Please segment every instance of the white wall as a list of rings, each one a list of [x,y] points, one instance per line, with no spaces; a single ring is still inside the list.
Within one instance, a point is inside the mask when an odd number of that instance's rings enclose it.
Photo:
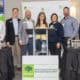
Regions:
[[[76,8],[76,14],[77,12],[76,16],[79,22],[80,22],[80,0],[72,0],[71,5],[71,6],[75,6]]]
[[[11,17],[12,9],[12,8],[16,7],[20,9],[20,15],[18,16],[21,16],[21,0],[5,0],[5,14],[6,18],[7,18]]]
[[[21,6],[21,2],[24,1],[33,1],[34,0],[30,0],[4,0],[5,2],[5,17],[7,18],[11,17],[11,12],[12,8],[16,7],[19,8],[20,12],[19,16],[20,18],[22,13]],[[51,1],[49,0],[44,0],[45,1]],[[44,1],[43,0],[39,0],[40,1]],[[35,0],[34,1],[39,1],[37,0]],[[54,0],[51,0],[52,1]]]

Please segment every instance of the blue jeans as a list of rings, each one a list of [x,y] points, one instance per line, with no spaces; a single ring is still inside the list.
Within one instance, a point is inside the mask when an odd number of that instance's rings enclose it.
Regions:
[[[42,41],[39,39],[37,39],[36,42],[36,49],[37,51],[41,51]]]
[[[36,49],[37,51],[41,51],[42,49],[42,43],[45,42],[46,44],[46,40],[37,39],[36,42]]]
[[[22,45],[21,47],[21,51],[22,57],[24,54],[25,56],[28,51],[28,55],[33,55],[33,38],[29,38],[29,40],[28,44]]]
[[[23,45],[21,45],[21,52],[22,56],[26,55],[27,49],[27,44]]]

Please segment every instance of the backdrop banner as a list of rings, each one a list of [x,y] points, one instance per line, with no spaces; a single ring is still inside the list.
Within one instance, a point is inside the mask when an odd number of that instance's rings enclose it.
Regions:
[[[47,18],[47,22],[50,22],[50,17],[52,13],[57,13],[59,17],[59,22],[63,17],[63,9],[65,6],[70,7],[70,0],[61,1],[57,1],[56,0],[52,1],[36,1],[26,2],[22,2],[22,11],[23,19],[25,15],[25,11],[28,9],[31,10],[32,14],[32,18],[36,21],[37,19],[37,15],[38,17],[39,12],[44,11],[46,14]]]

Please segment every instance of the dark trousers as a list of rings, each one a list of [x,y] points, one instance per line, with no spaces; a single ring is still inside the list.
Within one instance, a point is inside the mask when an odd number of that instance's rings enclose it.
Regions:
[[[22,56],[26,55],[27,51],[27,43],[26,45],[22,45],[20,46],[21,48],[21,52]]]
[[[38,39],[36,41],[36,49],[37,51],[41,51],[41,50],[42,46],[41,48],[42,44],[42,40]]]
[[[23,45],[22,44],[21,49],[22,57],[24,54],[25,56],[28,51],[28,55],[33,55],[33,38],[29,38],[28,44]]]
[[[56,44],[58,43],[49,42],[49,48],[51,55],[60,55],[60,51],[61,49],[56,47]]]
[[[42,43],[44,42],[46,46],[46,40],[37,39],[36,42],[36,47],[37,51],[41,51],[42,47]]]
[[[59,68],[61,68],[61,48],[57,48],[56,45],[58,43],[54,43],[50,42],[47,44],[49,44],[49,48],[51,56],[52,55],[58,55],[59,57]]]

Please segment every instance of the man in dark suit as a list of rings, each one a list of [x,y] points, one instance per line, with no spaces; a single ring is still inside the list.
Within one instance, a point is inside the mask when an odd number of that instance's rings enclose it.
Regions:
[[[12,51],[14,59],[14,63],[15,65],[16,65],[18,70],[22,69],[21,68],[21,63],[20,59],[21,61],[20,56],[20,48],[18,42],[19,41],[18,38],[18,30],[19,26],[18,25],[20,21],[20,19],[18,17],[19,9],[17,8],[13,8],[12,11],[12,18],[11,18],[7,20],[6,21],[6,40],[5,38],[6,42],[6,43],[8,47],[12,47]],[[16,63],[17,61],[17,64],[15,64]],[[15,55],[16,55],[16,56],[15,57]],[[15,62],[15,60],[16,60],[16,61]]]

